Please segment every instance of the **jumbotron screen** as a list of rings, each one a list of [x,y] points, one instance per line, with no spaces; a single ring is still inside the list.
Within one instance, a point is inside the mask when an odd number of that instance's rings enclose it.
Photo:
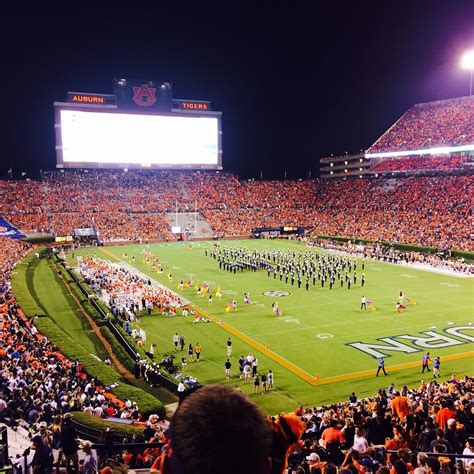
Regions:
[[[59,124],[57,136],[58,167],[95,167],[112,168],[116,167],[145,168],[194,168],[221,169],[220,134],[220,118],[213,116],[159,115],[145,115],[106,111],[92,111],[59,109]]]

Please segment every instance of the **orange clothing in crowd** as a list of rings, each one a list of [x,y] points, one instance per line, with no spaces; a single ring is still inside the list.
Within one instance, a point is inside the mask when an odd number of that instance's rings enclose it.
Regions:
[[[456,412],[449,408],[442,408],[438,413],[436,416],[436,423],[440,429],[446,429],[447,427],[447,421],[452,418],[456,420]]]
[[[392,400],[391,405],[393,411],[397,416],[399,418],[402,420],[410,413],[410,407],[409,402],[407,398],[403,396],[397,396]]]
[[[324,430],[321,438],[325,446],[329,443],[339,442],[340,444],[344,443],[344,436],[341,430],[338,429],[333,427],[329,427]]]

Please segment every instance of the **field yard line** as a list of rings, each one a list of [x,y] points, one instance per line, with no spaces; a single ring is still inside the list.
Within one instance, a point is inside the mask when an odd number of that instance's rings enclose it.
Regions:
[[[341,324],[345,325],[349,322],[345,321],[345,322],[326,324],[315,326],[308,326],[305,328],[312,329],[324,327],[330,327]],[[245,329],[248,329],[248,327],[253,326],[264,324],[268,324],[268,320],[257,322],[252,322],[245,325]],[[373,321],[373,317],[369,319],[360,319],[354,322],[356,323]],[[288,330],[283,330],[285,331],[280,331],[262,334],[257,334],[252,337],[258,336],[278,333],[279,332],[288,332]],[[379,317],[379,319],[385,318],[392,317],[391,315],[384,315]],[[289,317],[297,317],[302,318],[298,315],[294,315],[290,314]],[[273,320],[276,322],[278,319],[276,316]],[[297,328],[293,330],[304,329],[302,328]],[[297,311],[289,313],[299,313]],[[303,324],[306,321],[302,320]],[[319,314],[316,316],[320,316]]]
[[[99,250],[104,253],[110,257],[114,260],[118,262],[122,262],[122,260],[118,257],[104,248],[105,247],[100,247]]]
[[[248,336],[227,323],[223,322],[216,317],[197,305],[192,305],[195,309],[210,319],[221,328],[237,337],[247,344],[265,355],[277,363],[313,386],[317,385],[316,377],[310,374],[289,361]]]
[[[216,366],[217,367],[221,368],[224,367],[218,364],[212,360],[207,358],[203,358],[200,360],[205,361],[206,361]]]
[[[279,392],[279,390],[274,389],[266,393],[272,393],[288,400],[298,406],[300,405],[300,403],[289,397]]]
[[[314,340],[303,342],[285,345],[275,346],[271,346],[278,349],[289,347],[304,345],[309,344],[313,344],[316,342],[323,342],[326,340],[321,339],[319,340]],[[397,326],[397,330],[411,329],[420,328],[426,327],[426,324],[418,324],[420,325],[401,326]],[[356,337],[353,335],[347,335],[343,336],[338,336],[329,339],[332,341],[340,339],[352,338]],[[376,334],[383,331],[386,331],[386,329],[379,329],[379,330],[368,332],[364,332],[364,336],[369,335]],[[463,324],[458,322],[457,324]],[[390,336],[393,337],[398,337],[396,336]]]
[[[372,376],[376,373],[376,369],[372,369],[363,371],[344,374],[337,376],[328,377],[320,379],[317,385],[321,385],[354,379],[362,378]],[[415,361],[406,363],[395,365],[387,367],[387,370],[396,371],[412,368],[420,367],[420,361]],[[448,361],[457,360],[461,359],[474,357],[474,351],[464,353],[448,355],[443,357],[443,362]]]
[[[423,297],[428,296],[437,295],[446,293],[447,294],[452,294],[454,290],[453,289],[445,290],[446,291],[441,290],[431,293],[423,293]],[[318,302],[318,308],[326,306],[334,306],[334,301],[329,301],[322,303]],[[314,308],[314,305],[299,305],[297,311],[304,311],[305,309],[309,309]],[[350,302],[344,303],[339,303],[341,309],[350,308],[355,308]],[[385,301],[378,301],[379,304],[386,305],[391,304],[395,305],[394,301],[389,302]],[[463,288],[459,288],[456,290],[464,290]],[[319,295],[324,297],[325,295]],[[284,303],[282,305],[284,308]],[[254,323],[257,324],[259,323]]]
[[[326,325],[310,326],[271,332],[267,333],[258,334],[254,334],[252,337],[268,336],[273,334],[284,333],[299,331],[307,329],[314,329],[335,327],[336,326],[352,324],[351,322],[345,321],[343,322],[333,323]],[[396,315],[394,314],[390,314],[388,315],[382,315],[375,318],[355,320],[353,323],[369,322],[369,321],[373,322],[377,320],[383,319],[387,319]],[[459,307],[450,307],[449,310],[454,310],[471,309],[471,306],[463,306]],[[431,310],[427,311],[416,312],[416,315],[424,314],[428,314],[437,312],[439,310]],[[429,322],[425,324],[430,324]],[[395,313],[395,311],[392,312]]]

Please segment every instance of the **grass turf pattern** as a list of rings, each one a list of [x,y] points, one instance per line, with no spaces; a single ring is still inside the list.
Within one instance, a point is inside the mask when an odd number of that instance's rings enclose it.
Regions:
[[[188,373],[197,377],[201,383],[232,383],[245,392],[251,392],[251,386],[238,379],[238,357],[252,352],[259,359],[259,371],[272,369],[275,374],[275,391],[264,396],[252,395],[268,413],[293,409],[299,404],[324,404],[345,399],[354,390],[361,396],[373,395],[379,387],[387,387],[389,383],[415,385],[433,374],[421,374],[421,356],[428,349],[432,356],[441,355],[441,373],[446,377],[454,373],[460,375],[472,373],[473,358],[444,361],[445,357],[472,351],[473,291],[473,280],[366,260],[364,273],[366,282],[363,289],[360,284],[362,272],[360,259],[357,267],[358,281],[355,286],[341,288],[338,281],[331,291],[327,283],[323,289],[319,283],[306,292],[303,281],[301,289],[268,276],[266,271],[231,273],[220,269],[216,261],[205,254],[204,249],[213,247],[214,242],[196,242],[112,247],[76,250],[75,255],[89,255],[121,262],[126,251],[129,261],[134,256],[133,266],[209,312],[216,317],[313,376],[321,379],[374,369],[373,375],[314,387],[273,360],[263,351],[258,351],[214,323],[193,324],[193,317],[151,315],[142,317],[140,324],[147,332],[146,348],[152,342],[156,344],[155,357],[175,352],[171,337],[176,332],[185,336],[186,344],[200,342],[203,347],[200,363],[188,363]],[[377,362],[371,355],[348,345],[358,343],[389,345],[395,341],[412,349],[411,353],[387,351],[386,365],[389,375],[382,379],[374,377]],[[291,241],[250,240],[220,242],[221,247],[244,246],[248,248],[305,251],[304,245]],[[177,282],[191,277],[200,284],[209,283],[215,301],[210,306],[206,297],[198,297],[195,287],[177,291]],[[232,367],[233,376],[231,382],[225,382],[226,339],[230,336],[233,342]],[[400,291],[417,302],[402,313],[395,313],[395,303]],[[159,274],[142,261],[145,249],[161,260],[163,273]],[[376,311],[359,310],[362,294],[373,301]],[[390,371],[390,367],[420,361],[419,366],[403,370]],[[443,331],[460,326],[469,328],[461,331],[465,337],[457,337]],[[272,313],[271,304],[277,300],[283,314],[277,317]],[[266,291],[290,292],[286,297],[264,296]],[[237,311],[225,312],[228,301],[236,298]],[[252,305],[243,305],[244,292],[250,292]],[[175,354],[177,366],[182,355],[187,355],[187,350]],[[430,341],[426,339],[437,335],[450,339]],[[218,286],[223,294],[220,300],[214,296]],[[174,277],[171,282],[166,276],[170,271]]]

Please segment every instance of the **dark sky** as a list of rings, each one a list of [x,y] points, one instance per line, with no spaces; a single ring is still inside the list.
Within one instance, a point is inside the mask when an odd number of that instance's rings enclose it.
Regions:
[[[414,103],[469,94],[469,74],[458,66],[463,51],[474,47],[474,0],[321,1],[279,2],[132,2],[121,8],[117,2],[107,8],[95,9],[84,3],[28,16],[11,13],[2,17],[0,28],[2,51],[0,82],[3,93],[0,175],[4,177],[11,163],[15,174],[23,170],[31,176],[40,170],[55,168],[53,101],[65,99],[67,91],[112,93],[112,78],[116,76],[164,80],[173,82],[174,97],[211,100],[213,108],[223,112],[223,132],[224,168],[246,177],[257,177],[261,168],[265,177],[282,177],[285,167],[289,178],[305,177],[311,168],[313,176],[317,171],[319,158],[332,153],[356,152],[367,147]]]

